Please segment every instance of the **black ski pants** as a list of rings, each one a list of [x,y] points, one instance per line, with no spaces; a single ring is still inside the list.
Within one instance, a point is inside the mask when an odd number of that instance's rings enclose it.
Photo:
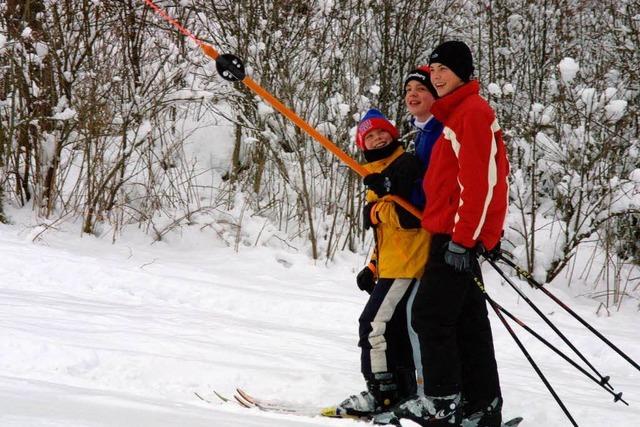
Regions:
[[[416,283],[417,279],[391,279],[383,278],[378,280],[367,302],[359,319],[359,347],[361,347],[361,371],[366,379],[370,378],[373,373],[384,372],[396,372],[403,369],[414,370],[413,355],[409,332],[410,325],[407,319],[407,302]]]
[[[488,403],[495,397],[501,395],[493,342],[486,304],[482,291],[473,280],[473,274],[482,280],[478,259],[474,259],[473,273],[459,273],[444,262],[444,251],[450,239],[449,235],[433,235],[430,255],[412,309],[412,325],[417,334],[424,378],[424,393],[428,396],[444,396],[462,392],[471,406]]]

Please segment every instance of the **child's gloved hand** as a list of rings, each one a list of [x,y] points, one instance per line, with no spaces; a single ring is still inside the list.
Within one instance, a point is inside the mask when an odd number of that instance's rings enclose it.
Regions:
[[[375,205],[377,203],[373,202],[371,203],[367,203],[363,208],[362,214],[363,216],[363,226],[366,231],[370,228],[375,226],[372,221],[371,216],[371,211]]]
[[[375,285],[375,274],[370,267],[371,266],[366,266],[359,272],[356,278],[357,285],[359,289],[368,293],[371,294]]]
[[[391,179],[386,175],[382,173],[372,173],[364,177],[363,181],[364,185],[374,192],[379,197],[389,194],[393,192],[393,187]]]

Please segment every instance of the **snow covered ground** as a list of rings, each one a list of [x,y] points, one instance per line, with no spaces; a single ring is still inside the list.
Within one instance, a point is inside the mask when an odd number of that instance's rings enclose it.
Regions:
[[[212,398],[212,389],[231,396],[235,387],[241,387],[261,397],[285,399],[311,405],[330,405],[362,389],[357,342],[357,319],[366,297],[354,285],[354,275],[364,261],[362,256],[343,254],[333,264],[315,263],[305,255],[264,247],[240,247],[238,252],[221,244],[213,233],[185,233],[180,240],[150,244],[146,237],[131,235],[115,243],[66,231],[47,232],[32,240],[41,230],[19,225],[0,225],[0,427],[169,426],[338,426],[361,425],[354,421],[298,417],[243,409],[234,404],[209,404],[195,398],[194,391]],[[611,396],[514,325],[580,426],[640,426],[640,373],[580,326],[544,295],[523,285],[523,289],[571,338],[632,405],[613,404]],[[568,421],[496,317],[492,318],[505,400],[504,417],[524,416],[523,426],[570,426]],[[632,301],[607,319],[596,315],[597,302],[586,298],[574,298],[584,290],[557,286],[550,289],[636,360],[640,362],[640,314]],[[529,308],[485,266],[488,289],[495,299],[547,337],[553,337]]]

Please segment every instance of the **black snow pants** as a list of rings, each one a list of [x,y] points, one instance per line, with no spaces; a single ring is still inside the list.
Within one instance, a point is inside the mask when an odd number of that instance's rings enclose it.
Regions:
[[[486,304],[483,294],[472,278],[474,273],[482,281],[481,271],[477,259],[474,259],[473,273],[460,273],[444,262],[444,251],[450,239],[449,235],[433,235],[430,256],[412,307],[413,327],[418,336],[420,357],[424,378],[424,393],[428,396],[443,396],[462,392],[465,399],[473,406],[490,402],[493,398],[501,395],[493,342]]]
[[[373,373],[386,372],[396,372],[402,369],[414,370],[413,353],[409,334],[410,328],[407,313],[407,302],[416,284],[417,279],[389,279],[383,278],[378,280],[359,319],[359,347],[361,347],[361,369],[365,378],[370,378]]]

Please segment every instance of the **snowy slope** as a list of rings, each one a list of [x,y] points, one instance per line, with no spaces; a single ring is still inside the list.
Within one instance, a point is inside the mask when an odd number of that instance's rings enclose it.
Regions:
[[[146,237],[126,237],[115,243],[62,231],[44,233],[32,242],[38,231],[18,225],[0,227],[0,426],[163,426],[344,426],[360,424],[350,421],[268,414],[227,404],[208,404],[195,398],[194,391],[212,397],[211,389],[229,395],[237,385],[265,398],[281,398],[312,405],[332,404],[362,388],[357,344],[357,319],[367,296],[356,289],[353,278],[363,261],[361,256],[345,254],[329,266],[313,263],[307,256],[264,247],[241,247],[237,253],[206,233],[184,234],[180,240],[150,244]],[[524,286],[525,290],[605,375],[611,375],[613,384],[632,405],[624,407],[568,365],[515,327],[581,426],[635,426],[640,420],[640,373],[581,328],[545,296]],[[524,426],[565,426],[569,423],[497,319],[492,318],[505,397],[505,417],[524,415]],[[552,289],[633,358],[640,361],[639,315],[631,305],[607,319],[595,316],[596,302],[568,294],[579,291],[564,287]],[[485,266],[488,288],[494,298],[536,329],[547,332],[538,318]]]

